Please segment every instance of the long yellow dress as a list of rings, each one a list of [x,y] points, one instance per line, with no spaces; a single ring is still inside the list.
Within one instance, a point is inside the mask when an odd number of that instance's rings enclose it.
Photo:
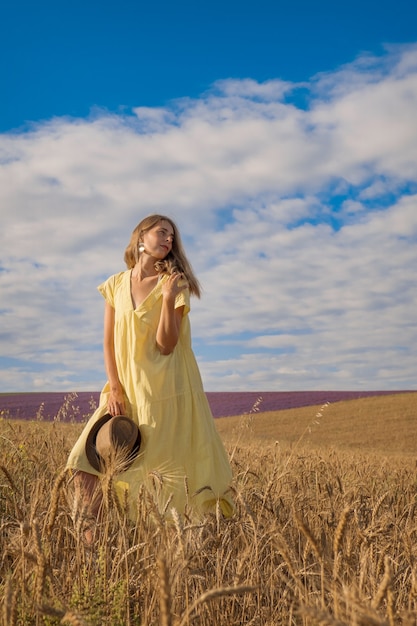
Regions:
[[[174,508],[180,513],[202,514],[219,503],[224,514],[229,517],[233,511],[233,504],[227,493],[232,477],[228,458],[214,424],[214,420],[204,391],[199,370],[192,350],[189,318],[190,302],[189,290],[185,289],[176,298],[175,307],[185,306],[178,343],[170,355],[161,355],[156,344],[156,333],[161,311],[164,275],[143,302],[135,308],[131,297],[131,269],[112,276],[97,288],[115,311],[114,341],[118,374],[126,396],[127,414],[139,425],[142,438],[140,454],[126,471],[118,475],[115,486],[118,493],[128,493],[130,515],[134,520],[138,507],[138,495],[142,484],[153,492],[161,512]],[[88,433],[95,422],[107,413],[109,386],[108,381],[102,390],[98,408],[89,420],[72,450],[66,468],[82,470],[95,475],[100,475],[90,464],[84,451]]]

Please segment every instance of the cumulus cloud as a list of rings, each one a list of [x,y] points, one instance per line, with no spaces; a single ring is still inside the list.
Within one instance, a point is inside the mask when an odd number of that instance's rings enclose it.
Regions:
[[[258,83],[252,79],[220,81],[198,99],[182,99],[158,109],[137,106],[129,116],[96,112],[88,119],[57,118],[33,126],[28,132],[0,135],[0,201],[2,208],[0,244],[2,390],[97,390],[105,381],[101,353],[102,301],[95,288],[106,276],[123,269],[123,252],[133,228],[143,215],[153,212],[169,213],[178,223],[191,259],[205,289],[202,301],[193,301],[192,320],[194,343],[207,390],[368,389],[415,388],[416,347],[414,270],[417,254],[417,46],[390,47],[382,57],[363,56],[335,72],[314,76],[306,86],[275,80]],[[297,93],[301,86],[306,96],[302,106],[297,104]]]

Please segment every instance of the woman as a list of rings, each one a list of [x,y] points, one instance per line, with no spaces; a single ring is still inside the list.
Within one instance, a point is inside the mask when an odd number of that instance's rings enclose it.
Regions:
[[[100,502],[95,495],[100,473],[86,453],[86,443],[95,425],[106,415],[127,415],[139,426],[141,437],[140,452],[131,465],[117,477],[116,490],[125,496],[127,490],[131,518],[135,518],[141,484],[150,489],[157,475],[159,486],[154,494],[161,512],[173,507],[180,513],[193,511],[200,514],[212,509],[218,501],[225,516],[232,515],[233,506],[226,493],[231,480],[231,470],[224,448],[216,430],[191,345],[190,327],[188,318],[190,295],[200,296],[199,284],[186,257],[177,227],[169,217],[153,215],[143,219],[134,230],[125,252],[127,270],[112,276],[98,287],[105,299],[104,330],[104,359],[108,380],[101,394],[99,406],[87,424],[69,456],[67,467],[76,471],[77,484],[93,515],[97,515]]]

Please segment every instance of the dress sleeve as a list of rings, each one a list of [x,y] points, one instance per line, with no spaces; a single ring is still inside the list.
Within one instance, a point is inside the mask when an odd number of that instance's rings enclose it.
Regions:
[[[175,300],[175,308],[180,308],[178,307],[184,306],[184,316],[188,314],[190,310],[190,292],[188,288],[186,288],[178,294]]]
[[[114,308],[114,303],[115,281],[116,276],[112,276],[97,287],[98,291],[102,294],[106,301]]]

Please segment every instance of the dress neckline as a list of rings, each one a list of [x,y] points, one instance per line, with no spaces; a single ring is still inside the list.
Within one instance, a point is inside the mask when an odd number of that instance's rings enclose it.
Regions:
[[[161,280],[162,276],[161,274],[157,275],[157,280],[155,284],[149,292],[142,301],[138,305],[135,301],[133,297],[132,282],[133,284],[133,267],[129,273],[129,288],[130,296],[132,307],[134,311],[138,310],[148,299],[153,293],[158,286]]]

